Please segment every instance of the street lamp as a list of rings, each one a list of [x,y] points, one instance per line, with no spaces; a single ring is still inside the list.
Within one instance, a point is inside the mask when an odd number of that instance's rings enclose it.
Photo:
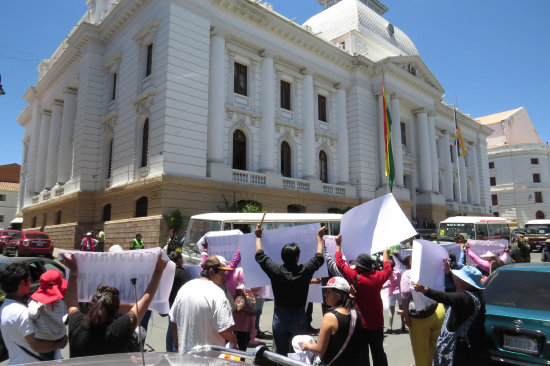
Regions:
[[[6,94],[2,87],[1,82],[1,74],[0,77],[0,95],[4,95]]]

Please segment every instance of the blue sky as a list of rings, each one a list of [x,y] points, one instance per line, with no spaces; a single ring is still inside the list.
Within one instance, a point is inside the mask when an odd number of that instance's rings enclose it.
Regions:
[[[550,140],[550,125],[546,119],[545,106],[550,105],[550,68],[547,64],[550,57],[550,0],[532,0],[520,2],[513,0],[381,0],[390,10],[383,16],[406,33],[415,44],[423,60],[444,88],[446,102],[453,103],[455,99],[462,112],[478,117],[524,106],[544,142]],[[23,129],[15,120],[28,103],[22,98],[27,89],[37,82],[37,67],[41,59],[50,57],[54,51],[87,9],[85,0],[0,0],[0,17],[3,29],[0,38],[0,71],[3,87],[7,94],[0,97],[0,121],[3,147],[0,156],[0,164],[21,163]],[[271,0],[275,10],[300,24],[322,9],[316,0]]]

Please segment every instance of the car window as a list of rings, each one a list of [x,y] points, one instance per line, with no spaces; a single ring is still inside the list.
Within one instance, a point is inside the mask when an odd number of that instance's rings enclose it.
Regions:
[[[44,263],[44,266],[46,270],[56,270],[62,273],[62,276],[65,277],[65,274],[63,270],[54,264],[52,263]]]
[[[17,239],[21,238],[22,233],[20,232],[16,232],[18,233],[13,233],[12,238],[13,239]]]
[[[510,270],[496,272],[489,280],[486,285],[485,296],[486,303],[490,305],[494,305],[519,308],[535,310],[541,310],[548,311],[548,305],[550,302],[550,286],[546,285],[550,282],[550,272],[536,271]]]
[[[28,265],[29,271],[31,278],[31,282],[34,282],[32,283],[39,281],[40,277],[41,273],[42,275],[42,270],[40,266],[37,262],[29,262]]]
[[[46,234],[25,234],[26,238],[29,239],[49,239],[49,236]]]

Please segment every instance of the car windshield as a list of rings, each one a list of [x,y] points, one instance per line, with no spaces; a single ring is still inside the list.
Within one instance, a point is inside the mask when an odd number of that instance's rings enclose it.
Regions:
[[[222,221],[194,220],[191,220],[188,227],[187,233],[185,239],[185,244],[189,246],[194,246],[199,240],[203,235],[210,231],[218,231],[222,230]]]
[[[49,239],[49,236],[46,234],[25,234],[26,238],[29,239]]]
[[[441,239],[446,239],[451,240],[456,236],[454,235],[466,234],[467,238],[474,239],[474,224],[470,223],[441,223],[439,227],[438,238]]]
[[[525,229],[527,234],[550,234],[550,225],[546,224],[541,224],[539,225],[533,224],[529,225],[526,225]]]
[[[485,296],[486,304],[493,305],[536,310],[548,311],[550,302],[550,286],[545,285],[550,282],[550,272],[538,271],[514,270],[497,271],[489,280],[486,285]]]

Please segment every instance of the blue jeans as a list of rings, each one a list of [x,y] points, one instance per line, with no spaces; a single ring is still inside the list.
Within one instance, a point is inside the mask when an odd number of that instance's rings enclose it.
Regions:
[[[174,340],[172,334],[170,320],[168,323],[168,327],[166,335],[166,351],[169,352],[176,352],[176,345],[174,344]]]
[[[274,312],[272,325],[273,329],[273,336],[276,353],[286,356],[290,351],[290,344],[294,335],[307,334],[307,326],[306,315],[304,309],[289,309],[275,308]]]
[[[260,317],[263,311],[263,308],[265,300],[264,298],[256,298],[256,310],[255,329],[258,331],[260,331],[259,325],[260,319]]]

